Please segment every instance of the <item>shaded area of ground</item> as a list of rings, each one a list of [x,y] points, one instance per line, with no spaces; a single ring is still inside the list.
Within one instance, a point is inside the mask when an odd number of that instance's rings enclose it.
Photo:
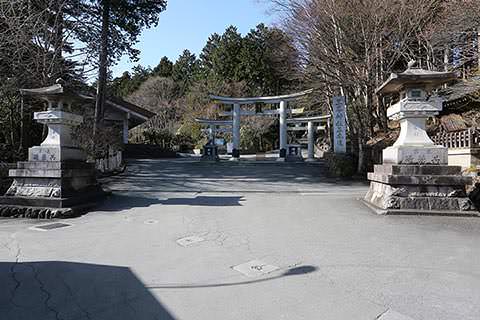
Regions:
[[[41,222],[29,220],[0,220],[0,263],[0,302],[0,315],[8,314],[7,319],[86,319],[171,319],[186,320],[209,319],[354,319],[413,320],[477,320],[480,315],[480,218],[376,216],[358,201],[368,189],[363,182],[330,179],[323,176],[322,165],[201,163],[180,161],[134,161],[125,175],[106,179],[114,193],[98,210],[75,219],[62,220],[70,227],[41,231],[29,227]],[[258,261],[279,268],[267,274],[249,277],[233,268],[251,261]],[[179,241],[190,237],[197,241],[182,246]],[[31,316],[37,310],[46,317]],[[71,294],[62,282],[71,287]],[[135,308],[138,316],[132,317]]]
[[[363,190],[368,184],[364,181],[356,181],[327,177],[325,165],[322,161],[311,163],[260,162],[250,161],[240,162],[222,161],[216,163],[182,159],[176,160],[130,160],[127,171],[122,175],[109,178],[106,182],[113,191],[146,192],[232,192],[236,191],[249,192],[301,192],[343,190]]]
[[[45,320],[51,319],[142,319],[175,320],[172,316],[149,291],[128,267],[54,261],[11,263],[0,262],[0,281],[2,285],[0,292],[0,314],[2,319],[22,320],[39,319]]]

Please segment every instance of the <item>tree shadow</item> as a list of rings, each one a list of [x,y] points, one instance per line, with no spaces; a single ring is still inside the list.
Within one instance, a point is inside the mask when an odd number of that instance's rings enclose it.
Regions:
[[[166,192],[221,192],[225,191],[234,192],[251,191],[260,192],[289,192],[299,190],[312,190],[337,188],[368,188],[368,181],[327,177],[325,163],[319,162],[314,164],[306,163],[279,163],[247,164],[228,161],[216,163],[163,161],[147,160],[130,160],[126,172],[121,175],[102,180],[105,184],[114,191],[134,193],[149,192],[161,193]]]
[[[145,319],[174,320],[172,315],[150,292],[128,267],[54,261],[28,262],[23,263],[5,262],[0,262],[0,318],[5,319],[27,320],[48,319],[70,319],[141,320]]]
[[[105,200],[97,210],[100,211],[105,211],[112,212],[126,210],[133,208],[144,208],[156,205],[177,205],[200,206],[222,207],[223,206],[242,206],[241,202],[244,201],[243,196],[201,196],[191,197],[173,198],[161,199],[150,197],[135,196],[115,193]]]
[[[99,211],[116,211],[127,210],[133,208],[144,208],[149,207],[153,205],[161,204],[161,200],[154,198],[150,197],[134,196],[122,194],[113,193],[96,209]]]
[[[165,200],[160,200],[159,203],[166,205],[178,205],[201,206],[242,206],[241,201],[244,201],[243,196],[197,196],[193,198],[169,198]]]

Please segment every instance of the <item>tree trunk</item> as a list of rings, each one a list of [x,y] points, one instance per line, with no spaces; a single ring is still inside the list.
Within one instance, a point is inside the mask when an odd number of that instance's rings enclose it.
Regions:
[[[98,126],[103,119],[104,110],[105,94],[107,76],[108,60],[108,40],[109,26],[110,4],[110,0],[102,0],[102,27],[100,43],[99,71],[97,83],[97,90],[95,110],[94,135],[97,133]]]
[[[21,152],[23,152],[24,146],[24,100],[23,96],[21,96],[20,113],[20,138],[18,151]]]
[[[365,140],[363,134],[362,134],[359,129],[358,136],[358,158],[357,173],[363,175],[365,166],[366,155],[365,150],[366,145],[365,144]]]

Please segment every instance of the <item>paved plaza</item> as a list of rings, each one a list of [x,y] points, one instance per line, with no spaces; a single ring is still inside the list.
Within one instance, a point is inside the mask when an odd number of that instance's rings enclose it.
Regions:
[[[427,320],[480,319],[480,219],[465,217],[413,216],[376,216],[359,201],[369,189],[366,182],[326,178],[323,163],[228,162],[213,163],[180,159],[176,160],[133,160],[124,174],[105,179],[105,184],[113,193],[97,210],[77,218],[53,221],[20,219],[0,219],[0,319],[120,320],[125,319],[199,320],[204,319],[284,319]]]

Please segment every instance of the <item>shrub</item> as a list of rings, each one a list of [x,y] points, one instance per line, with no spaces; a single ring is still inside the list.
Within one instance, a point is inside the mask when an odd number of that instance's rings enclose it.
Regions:
[[[356,162],[355,157],[351,154],[346,154],[326,153],[324,157],[328,170],[329,175],[337,177],[351,177],[355,174]]]

